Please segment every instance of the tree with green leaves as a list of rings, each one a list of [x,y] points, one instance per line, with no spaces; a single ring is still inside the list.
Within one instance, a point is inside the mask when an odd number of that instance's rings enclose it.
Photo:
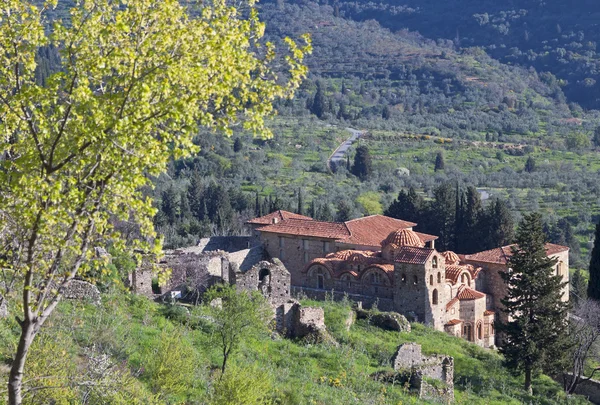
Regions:
[[[497,323],[497,330],[502,338],[500,349],[505,358],[506,366],[516,373],[525,373],[525,390],[532,395],[532,378],[535,373],[542,370],[556,371],[555,367],[567,348],[567,340],[568,302],[562,300],[565,286],[561,276],[555,273],[556,259],[547,257],[545,246],[545,235],[542,228],[542,216],[538,213],[532,213],[524,217],[518,228],[516,239],[516,245],[512,247],[512,255],[508,261],[507,270],[500,273],[507,290],[506,296],[501,300],[503,307],[502,312],[506,315]]]
[[[483,228],[481,223],[483,216],[483,209],[480,194],[475,187],[469,186],[464,194],[464,200],[460,208],[460,223],[457,219],[457,246],[456,248],[458,252],[468,254],[483,250],[482,237]]]
[[[291,97],[307,73],[302,58],[311,48],[298,46],[287,38],[288,53],[278,57],[273,46],[260,42],[265,30],[252,1],[243,5],[244,13],[220,0],[207,4],[181,3],[175,0],[83,0],[76,3],[67,21],[48,22],[49,9],[56,6],[56,1],[48,1],[39,9],[31,0],[4,0],[0,5],[0,201],[0,273],[5,297],[18,297],[20,335],[8,381],[9,405],[22,404],[22,385],[27,355],[34,339],[53,312],[71,280],[94,263],[93,247],[107,244],[124,245],[124,239],[113,229],[111,219],[138,222],[141,237],[130,246],[153,252],[161,251],[161,241],[154,232],[152,218],[156,212],[151,200],[143,194],[143,187],[165,170],[170,159],[183,157],[198,149],[192,141],[200,126],[231,134],[231,127],[242,121],[245,128],[257,134],[270,135],[263,119],[272,112],[274,99]],[[36,77],[38,49],[50,45],[61,51],[61,67],[39,84]]]
[[[583,274],[581,270],[577,269],[573,274],[570,284],[570,300],[575,308],[579,303],[584,302],[587,298],[587,284]]]
[[[488,206],[484,213],[484,218],[482,224],[482,229],[484,229],[486,234],[482,240],[484,244],[483,249],[490,249],[508,245],[512,243],[514,238],[514,220],[512,212],[505,201],[498,198],[495,198]]]
[[[268,331],[268,324],[272,316],[272,311],[265,299],[259,292],[237,291],[235,286],[223,285],[217,285],[212,287],[206,292],[202,309],[212,320],[213,336],[214,343],[220,347],[222,352],[221,379],[226,370],[227,363],[230,357],[237,349],[241,341]]]
[[[337,222],[345,222],[350,220],[351,218],[351,208],[347,202],[345,200],[341,200],[337,205],[336,218],[335,218]]]
[[[594,133],[592,139],[594,146],[599,147],[600,147],[600,127],[596,127],[596,128],[594,131]]]
[[[588,297],[595,300],[600,301],[600,221],[596,226],[595,233],[595,237],[593,249],[592,249],[589,267],[589,278],[587,292]]]
[[[303,193],[302,189],[298,189],[298,198],[296,214],[304,215],[304,210]]]
[[[318,81],[317,84],[317,89],[313,100],[310,106],[310,111],[319,118],[323,118],[329,110],[329,103],[324,93],[322,82]]]
[[[421,222],[422,212],[425,205],[424,199],[417,193],[414,187],[410,187],[408,191],[402,190],[400,191],[398,196],[390,205],[384,213],[384,215],[394,218],[400,219],[417,223]]]
[[[435,245],[440,251],[451,250],[455,250],[456,213],[456,195],[457,191],[454,184],[449,182],[441,184],[433,190],[434,198],[429,205],[427,217],[425,223],[429,232],[440,237]]]
[[[243,142],[241,138],[240,137],[236,137],[234,141],[233,148],[234,152],[236,153],[240,152],[243,148]]]
[[[441,151],[436,154],[436,156],[434,170],[436,172],[444,170],[445,166],[445,162],[444,157],[442,152]]]
[[[536,163],[533,157],[531,156],[529,156],[525,164],[524,168],[525,172],[529,173],[533,173],[536,169]]]
[[[356,150],[354,161],[352,168],[352,173],[356,176],[363,180],[369,177],[372,172],[372,163],[370,153],[368,148],[364,145],[360,145]]]

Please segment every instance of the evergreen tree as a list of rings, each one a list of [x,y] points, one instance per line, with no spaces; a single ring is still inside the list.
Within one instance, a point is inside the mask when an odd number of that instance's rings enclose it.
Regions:
[[[338,222],[345,222],[351,219],[351,208],[347,203],[345,200],[342,200],[338,203],[337,208],[336,216],[335,220]]]
[[[204,188],[202,184],[202,179],[200,175],[197,171],[194,171],[190,178],[190,184],[187,190],[187,197],[190,210],[193,217],[199,220],[204,219],[203,214],[204,209],[203,194]]]
[[[573,275],[570,285],[570,301],[574,307],[578,307],[579,304],[583,302],[587,299],[587,287],[586,282],[581,270],[577,269]]]
[[[174,189],[172,184],[168,189],[164,190],[161,195],[161,210],[168,224],[173,225],[176,221],[178,217],[179,211],[179,205],[177,199],[177,194]]]
[[[450,250],[456,250],[454,245],[455,239],[456,201],[456,190],[452,183],[443,183],[434,190],[434,199],[430,205],[428,215],[425,216],[425,224],[429,232],[440,237],[435,246],[441,251]]]
[[[596,226],[595,235],[595,239],[593,248],[591,254],[589,269],[589,277],[587,293],[588,297],[596,300],[600,300],[600,222]]]
[[[296,209],[297,214],[304,215],[304,211],[303,194],[302,189],[300,189],[298,190],[298,194],[297,211]]]
[[[443,153],[442,152],[438,152],[436,156],[435,163],[434,171],[436,172],[439,171],[444,170],[445,166],[445,162],[444,160]]]
[[[512,243],[514,236],[514,218],[506,202],[500,199],[494,199],[490,204],[485,212],[482,224],[482,229],[488,234],[481,238],[484,242],[483,249],[490,249],[508,245]]]
[[[235,153],[237,153],[241,151],[243,147],[243,143],[240,137],[237,137],[234,142],[233,149]]]
[[[322,207],[319,207],[321,208],[317,210],[317,219],[321,221],[329,221],[329,222],[333,221],[333,214],[330,206],[329,203],[324,203]]]
[[[320,80],[317,84],[317,90],[314,98],[312,102],[310,107],[310,111],[319,118],[323,118],[325,114],[328,110],[328,102],[324,93]]]
[[[503,342],[499,349],[505,358],[505,363],[514,373],[525,373],[525,390],[532,395],[532,375],[540,370],[554,370],[557,361],[561,359],[565,349],[568,314],[568,303],[562,300],[564,283],[561,276],[555,275],[556,259],[547,258],[545,247],[545,236],[542,229],[541,214],[535,213],[525,216],[519,227],[516,238],[517,245],[513,249],[506,271],[500,273],[507,287],[507,295],[501,300],[506,321],[500,321],[497,326],[497,331],[501,333]]]
[[[382,112],[382,118],[386,120],[389,120],[391,117],[391,110],[389,106],[385,106]]]
[[[259,217],[263,215],[262,213],[260,201],[259,196],[258,190],[255,194],[255,204],[254,213],[255,217]]]
[[[531,173],[535,171],[536,169],[536,163],[533,157],[531,156],[529,156],[524,167],[524,169],[527,173]]]
[[[600,147],[600,127],[597,127],[594,132],[594,134],[592,138],[593,143],[596,147]]]
[[[308,214],[311,218],[316,218],[317,216],[317,211],[315,199],[314,198],[311,202],[309,209]]]
[[[394,218],[400,219],[417,223],[421,223],[422,211],[424,207],[424,201],[422,197],[416,193],[416,190],[411,186],[408,191],[401,190],[398,196],[390,205],[384,213],[384,215]]]
[[[346,168],[348,172],[351,172],[351,169],[350,158],[349,154],[347,154],[346,163]]]
[[[483,210],[480,195],[475,187],[469,186],[466,191],[464,200],[460,212],[460,225],[457,229],[457,239],[461,241],[460,246],[456,248],[459,253],[469,254],[483,250],[484,246],[482,242],[483,237],[482,233],[485,229],[482,223],[483,215]]]
[[[363,180],[370,176],[372,169],[372,164],[369,150],[366,146],[362,145],[357,148],[354,160],[354,164],[352,167],[352,173],[358,177]]]

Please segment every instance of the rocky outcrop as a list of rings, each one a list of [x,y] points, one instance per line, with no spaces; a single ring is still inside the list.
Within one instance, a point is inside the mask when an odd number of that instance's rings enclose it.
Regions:
[[[383,312],[369,311],[358,308],[356,310],[357,319],[368,319],[371,324],[386,330],[389,330],[403,332],[410,332],[411,328],[410,324],[404,316],[395,312]]]

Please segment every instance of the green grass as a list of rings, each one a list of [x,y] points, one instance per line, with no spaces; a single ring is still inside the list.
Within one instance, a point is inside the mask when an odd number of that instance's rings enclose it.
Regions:
[[[452,355],[455,360],[455,391],[458,404],[518,404],[523,402],[541,404],[586,403],[578,399],[566,399],[557,384],[543,376],[536,379],[534,385],[534,397],[530,398],[521,390],[522,380],[512,376],[503,368],[498,354],[415,323],[411,333],[390,332],[373,327],[364,320],[358,321],[348,331],[345,324],[351,309],[348,303],[304,301],[304,305],[322,306],[325,310],[327,328],[339,344],[317,344],[265,337],[244,342],[235,356],[232,364],[243,367],[255,365],[271,379],[274,387],[272,396],[276,404],[294,405],[317,404],[321,405],[350,404],[424,404],[403,387],[374,381],[370,376],[375,371],[390,370],[390,359],[399,344],[413,341],[421,344],[424,353]],[[66,339],[73,353],[72,359],[81,363],[83,348],[95,345],[111,355],[112,359],[132,372],[143,392],[161,394],[160,403],[176,403],[197,404],[206,403],[221,359],[220,349],[210,344],[210,336],[201,328],[194,327],[198,322],[184,312],[165,312],[158,305],[139,297],[111,295],[105,297],[101,308],[71,302],[63,303],[42,333]],[[0,320],[0,362],[7,363],[13,349],[17,328],[12,320]],[[171,373],[161,374],[156,370],[157,359],[166,363]],[[1,367],[0,379],[6,379],[6,367]],[[176,389],[176,382],[183,382],[182,388]]]

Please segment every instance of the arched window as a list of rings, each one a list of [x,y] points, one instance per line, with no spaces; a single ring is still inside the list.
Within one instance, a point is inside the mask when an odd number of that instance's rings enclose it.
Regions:
[[[483,337],[482,330],[482,326],[481,321],[477,324],[477,337],[480,341]]]
[[[325,277],[322,271],[323,270],[318,270],[317,275],[317,289],[324,289],[324,283]]]
[[[437,283],[441,283],[441,272],[438,272],[437,275]]]
[[[432,260],[432,268],[438,268],[438,261],[437,256],[434,256]]]
[[[370,274],[370,279],[372,284],[381,284],[381,274],[377,272],[374,272]]]
[[[351,288],[351,276],[348,274],[344,274],[341,278],[342,283],[343,287],[347,289]]]
[[[259,281],[260,283],[267,282],[265,283],[270,283],[270,280],[271,274],[269,270],[269,269],[264,268],[260,270],[259,275]]]
[[[463,327],[463,336],[466,340],[471,341],[473,341],[472,330],[472,325],[470,324],[465,324]]]
[[[437,305],[438,303],[438,290],[436,289],[434,289],[432,295],[432,303],[433,305]]]
[[[418,277],[415,275],[413,278],[413,284],[416,285],[418,284]]]
[[[433,275],[430,275],[430,285],[433,285],[434,279]]]

